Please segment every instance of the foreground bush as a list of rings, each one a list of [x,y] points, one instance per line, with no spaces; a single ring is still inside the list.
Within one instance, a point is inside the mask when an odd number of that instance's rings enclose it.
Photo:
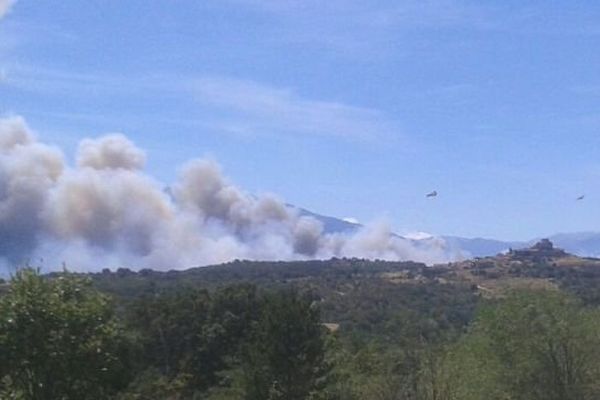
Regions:
[[[27,269],[18,272],[11,282],[9,292],[0,299],[0,392],[7,398],[20,398],[28,400],[69,400],[106,399],[127,383],[126,367],[122,361],[126,353],[124,337],[115,320],[107,298],[92,289],[87,281],[66,274],[56,279],[44,279],[35,270]]]

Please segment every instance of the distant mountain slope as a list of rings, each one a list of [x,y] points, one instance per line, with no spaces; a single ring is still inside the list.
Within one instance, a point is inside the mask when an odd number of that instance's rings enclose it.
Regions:
[[[450,247],[460,249],[474,257],[482,257],[491,256],[508,251],[510,248],[515,249],[527,247],[530,242],[509,242],[491,239],[479,238],[466,238],[451,236],[441,236],[447,242]]]
[[[513,242],[479,238],[474,239],[450,236],[442,236],[451,247],[457,247],[464,251],[469,253],[474,257],[480,257],[491,256],[512,249],[526,248],[537,242],[539,238],[524,242],[517,241]],[[600,232],[581,232],[579,233],[564,233],[552,235],[548,237],[557,247],[561,248],[570,253],[582,257],[600,257]]]
[[[535,238],[528,241],[506,241],[482,238],[467,238],[455,236],[443,236],[438,237],[445,240],[447,249],[457,255],[460,252],[473,257],[481,257],[492,256],[513,249],[525,248],[530,246],[539,240],[539,238]],[[549,236],[552,241],[557,246],[572,254],[582,257],[600,257],[600,232],[580,232],[578,233],[562,233]],[[349,222],[339,218],[318,214],[302,208],[298,208],[300,214],[313,217],[322,222],[326,233],[338,233],[351,232],[359,229],[362,225]],[[422,240],[431,240],[431,237],[425,237],[422,239],[410,237],[404,237],[407,239],[417,243]]]
[[[588,257],[600,257],[600,232],[582,232],[580,233],[566,233],[553,235],[550,238],[557,246],[564,249],[570,253],[581,256]]]
[[[307,216],[312,217],[318,220],[323,223],[324,231],[327,233],[339,233],[352,232],[358,229],[363,226],[361,224],[353,223],[339,218],[318,214],[308,210],[302,208],[291,206],[297,209],[302,216]]]

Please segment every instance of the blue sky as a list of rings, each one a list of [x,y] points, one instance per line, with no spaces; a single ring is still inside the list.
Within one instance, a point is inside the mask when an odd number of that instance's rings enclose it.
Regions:
[[[455,0],[396,1],[306,0],[161,0],[15,1],[0,0],[0,97],[0,115],[22,115],[43,141],[55,143],[72,155],[80,139],[109,132],[122,132],[148,152],[147,172],[166,184],[174,180],[179,165],[196,156],[216,158],[233,182],[253,193],[274,192],[289,202],[325,214],[367,221],[384,218],[399,232],[420,231],[455,235],[523,239],[559,232],[598,230],[600,215],[600,5],[590,1],[499,1],[471,2]],[[435,189],[441,194],[435,199],[425,199],[424,194]],[[585,193],[585,201],[576,202],[575,197]]]

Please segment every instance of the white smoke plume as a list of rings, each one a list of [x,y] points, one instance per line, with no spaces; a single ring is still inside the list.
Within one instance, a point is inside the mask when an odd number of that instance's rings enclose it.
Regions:
[[[17,0],[0,0],[0,20],[6,15],[7,15],[11,8]]]
[[[105,169],[115,169],[140,170],[144,167],[146,159],[144,152],[139,149],[128,139],[124,135],[118,134],[105,135],[100,139],[84,139],[80,144],[78,152],[77,163],[79,167],[88,167],[100,170]]]
[[[181,268],[225,262],[235,259],[282,260],[339,257],[355,257],[394,260],[412,260],[430,263],[447,261],[447,250],[443,241],[429,240],[419,244],[394,235],[388,226],[380,223],[365,227],[354,233],[326,233],[322,223],[313,217],[304,216],[274,196],[268,195],[254,197],[230,183],[224,176],[218,164],[210,160],[193,160],[182,167],[178,179],[169,190],[143,172],[146,157],[144,152],[123,135],[111,134],[95,139],[84,139],[79,146],[74,167],[67,165],[60,150],[37,141],[21,117],[0,118],[0,259],[5,267],[17,266],[31,260],[32,264],[43,257],[45,269],[53,269],[65,262],[69,268],[83,270],[120,267],[166,269]]]

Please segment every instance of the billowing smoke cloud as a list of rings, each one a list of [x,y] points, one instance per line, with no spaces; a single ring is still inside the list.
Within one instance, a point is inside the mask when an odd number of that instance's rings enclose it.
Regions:
[[[168,190],[143,172],[146,155],[123,135],[113,134],[94,139],[84,139],[77,150],[75,167],[66,165],[62,153],[56,148],[38,142],[21,117],[0,118],[0,259],[6,267],[44,258],[45,268],[53,268],[65,262],[69,268],[86,270],[121,266],[162,269],[180,268],[217,263],[237,259],[282,260],[339,257],[354,257],[399,260],[410,259],[430,263],[448,260],[444,241],[430,240],[419,244],[394,235],[386,224],[379,223],[368,226],[354,233],[326,233],[322,223],[314,218],[303,215],[274,196],[253,196],[233,185],[225,178],[218,164],[210,160],[194,160],[183,166],[177,180]]]
[[[0,0],[0,20],[8,13],[13,5],[16,1],[17,0]]]
[[[140,170],[145,166],[145,153],[139,149],[128,139],[124,135],[118,134],[111,134],[98,139],[84,139],[80,144],[78,152],[77,163],[79,167],[88,167],[100,170],[111,169]]]
[[[64,169],[64,163],[60,151],[36,142],[22,118],[14,117],[0,120],[0,254],[10,262],[18,261],[20,257],[33,251],[36,247],[41,234],[45,231],[43,213],[50,190],[56,187]]]

